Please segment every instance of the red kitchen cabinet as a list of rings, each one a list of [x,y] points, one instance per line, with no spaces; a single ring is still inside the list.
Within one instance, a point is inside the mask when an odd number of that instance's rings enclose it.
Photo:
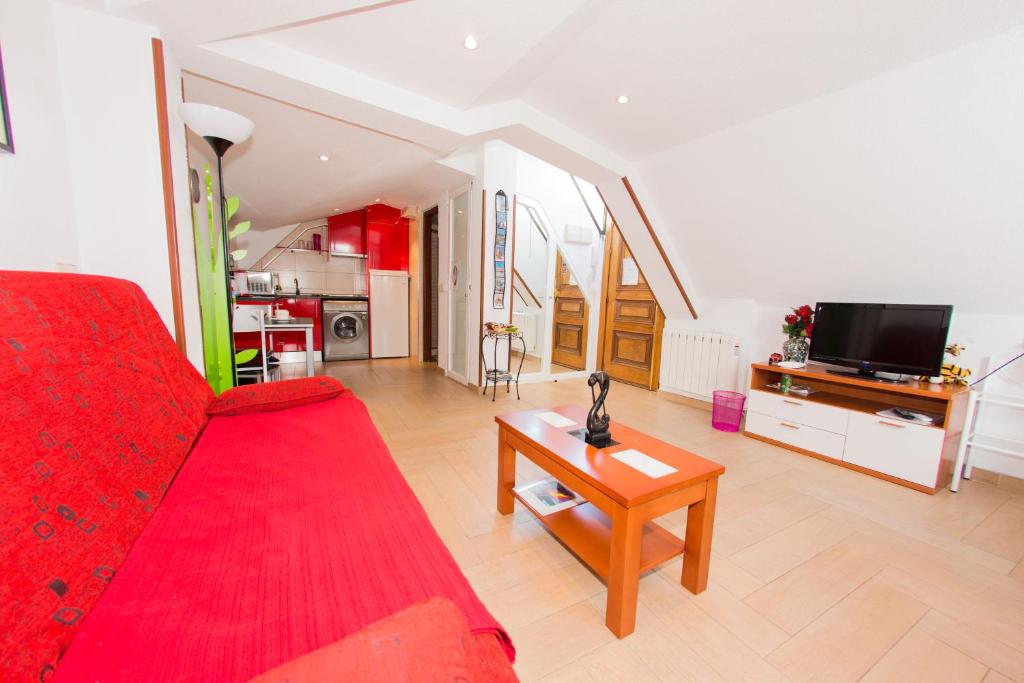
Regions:
[[[312,318],[314,322],[313,339],[315,351],[322,351],[322,318],[320,300],[316,298],[307,298],[277,298],[272,302],[265,300],[250,300],[238,299],[237,304],[241,307],[258,306],[264,309],[272,303],[276,306],[288,310],[292,317],[301,317]],[[273,352],[300,352],[305,350],[305,332],[300,330],[282,330],[273,332]],[[235,351],[246,349],[257,349],[261,347],[258,331],[244,331],[234,330]],[[252,327],[248,320],[244,326],[239,319],[237,327]]]
[[[409,218],[399,218],[393,223],[367,222],[367,242],[369,265],[369,269],[382,270],[409,271]]]
[[[330,253],[351,254],[367,254],[366,233],[366,213],[364,209],[328,217],[328,239]]]
[[[401,210],[397,208],[384,204],[371,204],[365,208],[367,223],[379,223],[396,224],[401,218]]]
[[[322,351],[322,319],[320,302],[318,298],[304,297],[306,298],[279,298],[274,301],[275,305],[283,309],[288,310],[292,317],[299,317],[312,318],[314,322],[313,335],[314,351]],[[273,352],[288,352],[305,351],[305,332],[300,330],[282,330],[273,332],[274,343]]]

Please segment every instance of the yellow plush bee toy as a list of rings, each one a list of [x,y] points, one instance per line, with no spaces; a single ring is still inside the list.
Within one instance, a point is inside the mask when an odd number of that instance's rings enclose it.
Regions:
[[[941,375],[941,381],[944,383],[953,383],[961,385],[968,385],[968,379],[972,373],[970,369],[962,367],[956,364],[955,360],[965,348],[957,344],[950,344],[945,348],[946,358],[942,366]]]

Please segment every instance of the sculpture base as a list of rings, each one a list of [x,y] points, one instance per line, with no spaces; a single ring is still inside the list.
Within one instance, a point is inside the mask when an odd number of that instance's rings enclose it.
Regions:
[[[619,445],[619,442],[613,440],[610,433],[606,433],[602,435],[598,435],[598,439],[591,439],[589,434],[585,427],[567,433],[597,448],[604,448]]]

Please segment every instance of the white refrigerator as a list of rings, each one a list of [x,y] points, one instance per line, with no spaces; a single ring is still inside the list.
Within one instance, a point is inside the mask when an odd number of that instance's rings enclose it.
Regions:
[[[375,270],[371,269],[369,301],[370,305],[371,357],[376,358],[401,357],[409,357],[409,274],[405,271]]]

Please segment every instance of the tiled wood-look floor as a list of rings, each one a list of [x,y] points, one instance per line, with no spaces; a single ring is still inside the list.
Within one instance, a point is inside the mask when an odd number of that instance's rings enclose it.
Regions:
[[[607,407],[614,418],[727,465],[721,484],[709,590],[695,597],[680,586],[681,563],[678,559],[642,577],[637,632],[620,642],[603,626],[605,587],[522,510],[507,518],[495,512],[496,430],[492,415],[513,410],[590,401],[584,379],[521,386],[521,402],[500,392],[495,404],[444,378],[433,366],[401,360],[329,364],[324,371],[342,380],[366,402],[391,451],[449,548],[489,609],[509,630],[518,648],[517,672],[523,681],[835,681],[864,679],[874,681],[1024,681],[1024,492],[975,481],[966,482],[958,494],[925,495],[737,435],[713,431],[708,413],[654,393],[615,384]],[[660,520],[682,536],[684,513]],[[520,462],[520,480],[541,475],[528,461]]]

